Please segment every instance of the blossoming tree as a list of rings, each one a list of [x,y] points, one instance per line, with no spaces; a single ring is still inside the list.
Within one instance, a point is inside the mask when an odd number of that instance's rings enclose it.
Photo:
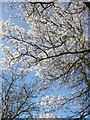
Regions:
[[[3,69],[6,70],[12,67],[17,67],[14,65],[21,65],[18,69],[20,72],[20,68],[24,70],[24,74],[31,70],[37,71],[37,75],[42,79],[42,86],[50,85],[56,83],[58,84],[57,87],[59,91],[62,87],[69,92],[63,96],[47,97],[45,99],[41,100],[40,104],[42,108],[45,113],[49,113],[62,109],[60,108],[66,109],[71,112],[73,117],[78,117],[82,118],[90,114],[89,107],[90,106],[89,101],[89,91],[90,87],[89,74],[89,53],[90,51],[88,39],[88,14],[89,8],[86,3],[80,2],[72,2],[60,3],[60,1],[54,2],[33,2],[27,1],[29,2],[12,3],[6,8],[6,12],[13,10],[17,10],[20,12],[15,16],[11,15],[9,19],[5,22],[2,21],[2,39],[3,43],[5,43],[2,47],[4,51],[4,60],[2,61]],[[28,25],[28,29],[21,27],[11,22],[14,18],[18,20],[19,19],[24,22]],[[47,110],[45,109],[47,105]],[[77,108],[78,105],[78,110]]]

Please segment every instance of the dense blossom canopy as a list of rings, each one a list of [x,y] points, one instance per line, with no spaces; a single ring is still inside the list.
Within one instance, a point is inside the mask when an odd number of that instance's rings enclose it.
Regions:
[[[47,117],[52,116],[52,112],[60,110],[61,108],[65,110],[65,109],[71,112],[73,117],[83,117],[89,115],[89,90],[90,86],[89,75],[89,54],[90,50],[88,40],[88,12],[89,10],[86,5],[82,2],[68,2],[64,3],[56,2],[44,3],[23,2],[19,3],[12,3],[6,8],[6,12],[13,10],[13,11],[18,9],[19,13],[14,16],[10,15],[9,19],[4,22],[2,20],[2,42],[3,40],[2,50],[3,58],[1,63],[2,69],[6,71],[12,68],[16,70],[14,70],[19,76],[23,73],[25,74],[31,71],[36,71],[36,76],[39,76],[42,81],[42,86],[46,86],[56,83],[59,91],[62,87],[69,92],[63,96],[47,96],[41,100],[40,104],[42,108],[41,111],[45,110],[44,114],[42,113],[39,115],[46,117],[43,115],[47,112]],[[25,22],[28,26],[27,29],[23,27],[17,25],[13,23],[13,19],[21,20],[21,22]],[[78,105],[78,109],[74,106]]]

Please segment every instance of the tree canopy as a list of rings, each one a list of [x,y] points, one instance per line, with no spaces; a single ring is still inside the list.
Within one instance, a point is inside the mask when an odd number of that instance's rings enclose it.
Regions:
[[[63,88],[68,91],[64,96],[51,96],[51,99],[49,96],[41,100],[40,104],[44,113],[43,115],[41,112],[41,117],[45,117],[44,114],[49,113],[49,114],[56,111],[60,110],[62,108],[67,111],[73,112],[71,117],[77,117],[82,118],[88,116],[90,113],[89,95],[90,89],[90,80],[89,76],[90,64],[89,54],[90,56],[90,50],[88,38],[88,30],[89,22],[88,24],[89,15],[88,17],[89,8],[89,4],[82,2],[62,2],[59,1],[55,2],[44,3],[40,2],[22,2],[10,3],[6,9],[6,12],[13,11],[18,11],[18,14],[14,14],[10,15],[9,19],[4,22],[2,20],[2,50],[3,58],[1,64],[2,70],[7,71],[14,69],[15,75],[17,74],[22,75],[21,70],[23,71],[23,74],[27,74],[32,71],[37,71],[37,75],[41,80],[43,87],[53,85],[57,83],[57,87],[59,91]],[[13,23],[13,19],[20,20],[28,25],[28,28],[19,26],[15,23]]]

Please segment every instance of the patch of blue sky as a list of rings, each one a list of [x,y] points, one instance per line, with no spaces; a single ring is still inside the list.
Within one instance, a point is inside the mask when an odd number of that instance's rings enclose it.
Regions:
[[[27,32],[28,28],[28,24],[23,20],[23,22],[21,22],[21,19],[18,15],[18,19],[17,17],[16,19],[17,15],[21,13],[18,9],[16,10],[12,9],[14,10],[9,10],[11,11],[7,12],[5,10],[6,5],[7,7],[12,3],[10,2],[2,2],[2,15],[3,21],[10,20],[10,16],[12,15],[14,19],[11,20],[11,23],[15,23],[15,25],[18,25],[20,27],[24,27]]]

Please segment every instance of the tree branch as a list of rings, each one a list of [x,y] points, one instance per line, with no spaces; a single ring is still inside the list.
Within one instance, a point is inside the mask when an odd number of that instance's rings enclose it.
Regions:
[[[84,2],[84,3],[89,9],[90,11],[90,2]]]
[[[57,55],[49,56],[45,58],[40,58],[39,61],[41,61],[47,59],[58,57],[63,55],[67,55],[72,54],[72,55],[77,54],[88,52],[90,52],[90,49],[86,50],[79,51],[69,52],[63,52]]]

